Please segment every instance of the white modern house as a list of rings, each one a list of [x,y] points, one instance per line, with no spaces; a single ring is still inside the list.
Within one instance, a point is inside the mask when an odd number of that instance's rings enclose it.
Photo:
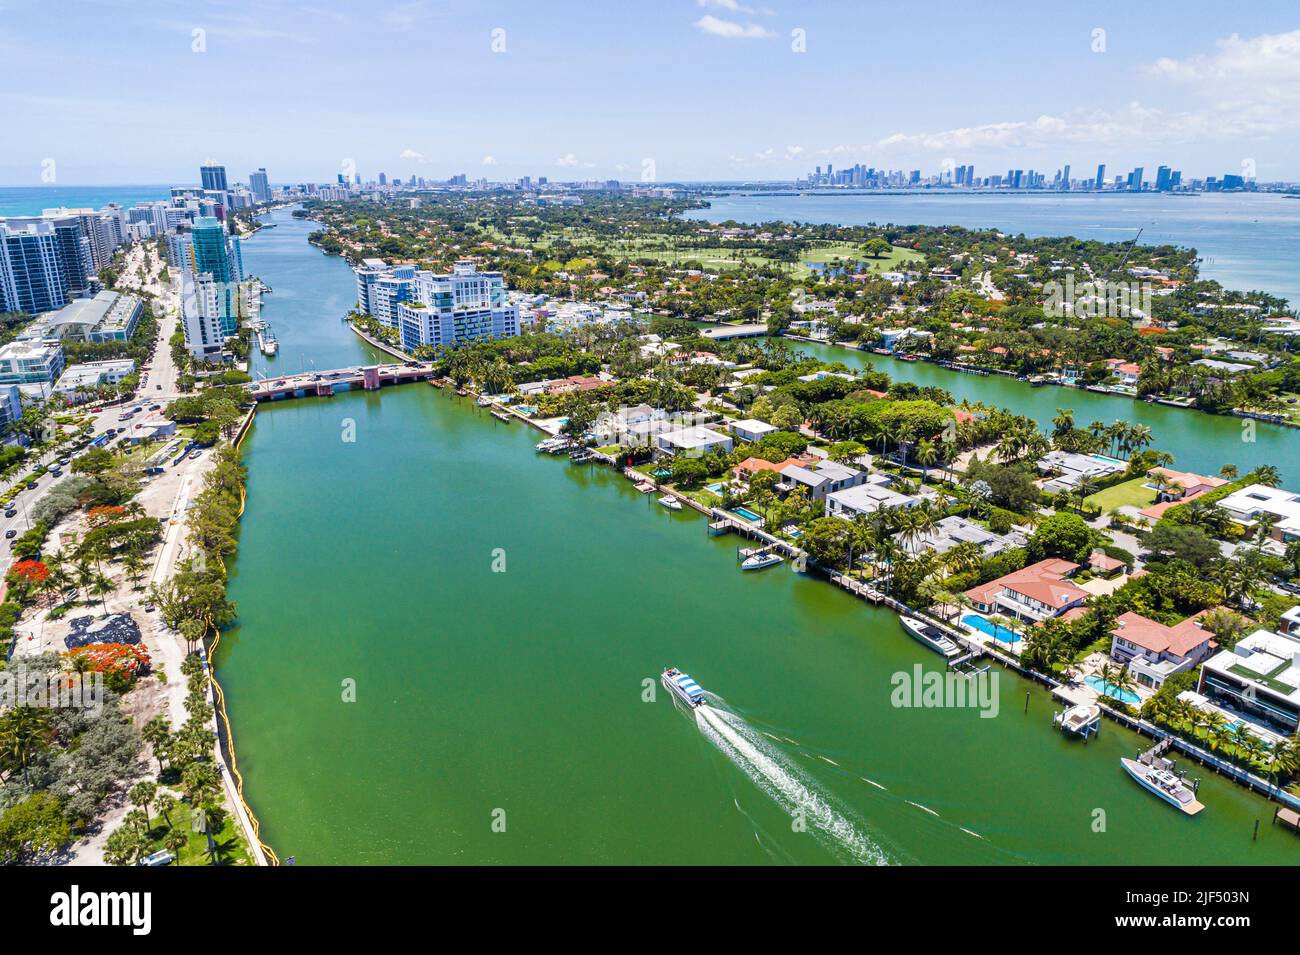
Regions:
[[[790,465],[780,471],[781,479],[775,488],[782,493],[789,493],[801,487],[807,491],[809,501],[823,501],[830,494],[866,483],[869,478],[867,472],[824,459],[806,466]]]
[[[1220,500],[1217,505],[1227,513],[1233,521],[1247,528],[1254,527],[1263,515],[1269,515],[1274,522],[1271,535],[1275,540],[1286,542],[1300,537],[1300,494],[1282,489],[1259,484],[1253,484],[1236,491]]]
[[[1223,650],[1203,662],[1198,691],[1211,701],[1256,720],[1286,735],[1294,735],[1300,728],[1300,639],[1262,629],[1240,639],[1232,650]]]
[[[919,503],[920,497],[896,492],[888,486],[889,479],[886,475],[869,475],[864,483],[827,494],[825,498],[826,516],[839,517],[850,520],[859,515],[870,515],[884,508],[909,507]]]
[[[732,437],[702,426],[694,426],[657,435],[657,445],[661,450],[673,454],[701,455],[715,450],[730,451],[734,445]]]
[[[743,441],[752,443],[758,441],[764,436],[780,430],[769,423],[756,419],[743,419],[731,422],[731,430],[736,437]]]

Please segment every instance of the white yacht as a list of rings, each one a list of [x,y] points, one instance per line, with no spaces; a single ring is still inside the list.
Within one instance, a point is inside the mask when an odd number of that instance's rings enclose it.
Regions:
[[[924,621],[908,616],[901,616],[900,621],[907,632],[922,644],[939,653],[946,658],[952,658],[960,655],[962,651],[958,644],[936,627]]]
[[[769,551],[764,553],[754,553],[744,559],[740,566],[742,571],[749,571],[762,569],[782,562],[783,557],[773,551]]]
[[[1196,798],[1196,792],[1183,778],[1169,769],[1128,758],[1121,758],[1120,762],[1125,771],[1145,789],[1189,815],[1195,815],[1205,808]],[[1167,764],[1168,760],[1158,760],[1162,764]]]
[[[658,499],[658,503],[668,509],[676,511],[680,511],[684,505],[676,498],[669,495],[664,495]]]

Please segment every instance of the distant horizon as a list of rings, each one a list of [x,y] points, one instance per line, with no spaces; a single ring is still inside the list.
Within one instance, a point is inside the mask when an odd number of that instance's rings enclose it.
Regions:
[[[209,0],[177,5],[166,0],[48,3],[8,0],[1,46],[12,79],[0,92],[8,136],[0,180],[18,187],[48,177],[86,185],[188,180],[207,157],[224,163],[235,181],[264,166],[277,180],[332,180],[340,172],[482,176],[713,182],[789,182],[820,166],[934,171],[972,164],[981,174],[1021,167],[1051,175],[1069,163],[1080,177],[1104,162],[1111,174],[1177,164],[1187,176],[1238,174],[1263,182],[1300,181],[1300,33],[1294,11],[1260,4],[1233,7],[1230,26],[1214,0],[1184,0],[1173,31],[1162,12],[1137,11],[1125,0],[1097,0],[1030,17],[977,16],[966,3],[938,0],[923,16],[865,17],[849,3],[752,5],[740,0],[671,0],[653,13],[616,7],[593,17],[590,4],[380,0],[364,8],[327,0],[307,5],[281,0],[255,5]],[[149,70],[128,59],[148,50]]]

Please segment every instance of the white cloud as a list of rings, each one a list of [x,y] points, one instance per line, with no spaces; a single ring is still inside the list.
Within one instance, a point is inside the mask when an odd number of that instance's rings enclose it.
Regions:
[[[785,159],[795,159],[805,152],[804,146],[799,145],[787,145],[785,152]]]
[[[411,160],[423,162],[425,159],[425,155],[413,149],[407,148],[400,153],[399,158],[405,160]]]
[[[697,0],[699,6],[703,8],[713,8],[725,10],[735,13],[771,15],[775,12],[767,8],[754,8],[743,5],[737,0]]]
[[[485,166],[492,166],[497,165],[497,161],[494,156],[490,155],[485,155],[480,163]]]
[[[556,166],[567,167],[575,167],[578,165],[578,161],[576,157],[573,153],[569,153],[556,159]]]
[[[722,19],[709,15],[705,15],[695,22],[695,26],[702,32],[729,39],[747,39],[766,38],[774,36],[772,32],[758,24],[752,23],[743,24],[736,21]]]
[[[1246,39],[1233,35],[1216,43],[1214,52],[1179,59],[1159,58],[1139,69],[1139,74],[1153,84],[1153,97],[1169,86],[1182,92],[1189,108],[1168,110],[1133,101],[1113,108],[1089,108],[1025,119],[993,122],[934,131],[898,132],[872,143],[859,145],[842,144],[816,151],[821,156],[863,157],[868,155],[909,156],[921,154],[970,154],[975,151],[1049,149],[1075,145],[1125,148],[1218,142],[1229,143],[1300,130],[1300,30],[1282,34],[1266,34]]]
[[[424,0],[411,0],[411,2],[400,3],[387,9],[382,15],[383,22],[391,26],[401,28],[413,26],[423,19],[426,11],[426,5]]]
[[[1265,34],[1245,39],[1235,34],[1216,42],[1214,53],[1192,55],[1184,59],[1160,58],[1140,70],[1145,77],[1185,89],[1202,99],[1207,110],[1229,123],[1234,135],[1244,130],[1265,133],[1294,125],[1297,121],[1296,111],[1300,108],[1300,30],[1279,34]]]

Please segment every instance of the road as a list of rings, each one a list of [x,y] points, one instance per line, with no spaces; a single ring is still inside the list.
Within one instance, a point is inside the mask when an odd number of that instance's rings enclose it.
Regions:
[[[119,288],[151,294],[159,321],[159,338],[152,358],[139,369],[143,380],[133,400],[101,406],[103,410],[93,413],[93,438],[98,438],[110,429],[131,429],[132,425],[157,413],[148,411],[154,404],[164,408],[177,397],[177,372],[168,343],[178,324],[179,294],[175,288],[161,284],[161,273],[165,265],[152,248],[137,245],[128,250]],[[13,562],[10,549],[12,540],[32,527],[31,511],[51,490],[65,482],[72,475],[67,466],[62,466],[63,473],[57,477],[47,473],[38,479],[36,489],[22,489],[8,509],[14,513],[0,517],[0,577],[6,573]],[[47,453],[43,459],[30,458],[18,474],[0,485],[0,491],[26,484],[40,463],[54,464]],[[145,409],[128,421],[121,421],[121,414],[137,407]],[[145,267],[145,280],[141,284],[138,271],[143,263]]]

